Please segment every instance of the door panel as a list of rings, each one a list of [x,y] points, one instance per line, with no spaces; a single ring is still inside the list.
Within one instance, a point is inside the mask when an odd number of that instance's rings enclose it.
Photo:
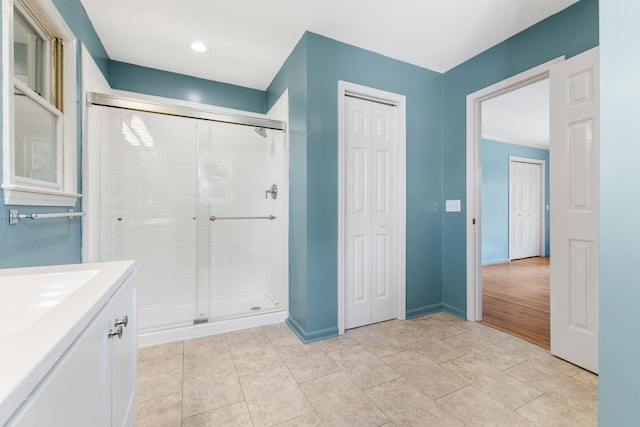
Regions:
[[[394,107],[348,97],[345,100],[346,185],[345,252],[345,328],[351,328],[390,319],[396,317],[396,285],[391,278],[395,277],[395,210],[393,189],[395,189],[396,111]]]
[[[551,353],[594,372],[598,372],[599,242],[599,61],[598,47],[552,67],[550,75],[551,97],[551,131],[550,170],[552,183],[551,190]]]
[[[371,197],[371,175],[369,158],[371,151],[371,117],[370,106],[365,101],[347,98],[345,137],[346,145],[346,186],[345,269],[345,302],[346,306],[345,321],[345,327],[350,328],[371,323],[371,261],[371,217],[370,213]]]
[[[372,215],[372,228],[371,232],[376,238],[373,257],[376,263],[372,287],[378,291],[372,301],[372,323],[396,318],[396,283],[391,281],[396,275],[396,238],[395,233],[396,225],[394,195],[390,190],[396,188],[395,171],[396,142],[397,111],[395,107],[371,102],[371,109],[375,124],[371,143],[376,155],[376,164],[372,171],[376,188],[373,193],[375,210]]]
[[[510,166],[510,259],[517,259],[541,255],[541,219],[541,191],[542,165],[511,160]]]
[[[369,281],[368,272],[369,268],[368,263],[369,254],[368,247],[367,236],[353,236],[353,295],[352,302],[353,304],[364,303],[368,303],[369,299],[368,285]]]

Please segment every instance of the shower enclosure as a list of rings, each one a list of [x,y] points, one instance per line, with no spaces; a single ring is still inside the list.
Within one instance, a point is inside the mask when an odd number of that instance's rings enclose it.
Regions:
[[[100,261],[135,259],[138,272],[138,297],[139,328],[142,335],[171,329],[218,322],[286,310],[286,232],[285,191],[286,141],[284,131],[252,125],[221,122],[91,104],[88,108],[90,137],[98,140],[93,146],[99,167],[92,178],[98,193],[98,257]],[[281,122],[263,120],[267,126],[282,126]]]

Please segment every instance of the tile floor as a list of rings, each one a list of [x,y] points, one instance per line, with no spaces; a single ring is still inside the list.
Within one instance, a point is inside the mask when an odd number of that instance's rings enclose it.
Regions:
[[[443,313],[406,321],[394,320],[352,330],[339,337],[307,345],[302,344],[286,325],[281,324],[139,349],[138,410],[138,426],[386,426],[597,426],[597,376],[552,356],[546,350],[504,333],[476,323],[464,321]]]

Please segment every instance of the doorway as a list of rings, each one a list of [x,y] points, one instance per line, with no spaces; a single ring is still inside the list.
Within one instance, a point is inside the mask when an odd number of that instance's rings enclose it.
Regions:
[[[550,347],[550,294],[548,232],[548,192],[549,132],[549,80],[543,79],[482,102],[481,143],[482,186],[481,191],[482,219],[480,223],[482,236],[481,260],[482,298],[482,323],[524,339],[546,348]]]
[[[593,372],[598,373],[599,249],[599,51],[597,47],[567,59],[559,58],[478,91],[467,95],[467,319],[474,321],[482,319],[481,236],[482,212],[480,174],[482,170],[480,151],[482,102],[548,77],[550,81],[550,150],[552,155],[551,174],[555,177],[551,197],[554,206],[551,217],[551,226],[554,231],[551,246],[556,253],[550,267],[550,323],[551,335],[550,350],[552,354]]]

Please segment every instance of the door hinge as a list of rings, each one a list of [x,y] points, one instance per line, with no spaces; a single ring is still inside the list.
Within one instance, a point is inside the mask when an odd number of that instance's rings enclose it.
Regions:
[[[472,223],[474,225],[476,225],[476,218],[473,218]]]

